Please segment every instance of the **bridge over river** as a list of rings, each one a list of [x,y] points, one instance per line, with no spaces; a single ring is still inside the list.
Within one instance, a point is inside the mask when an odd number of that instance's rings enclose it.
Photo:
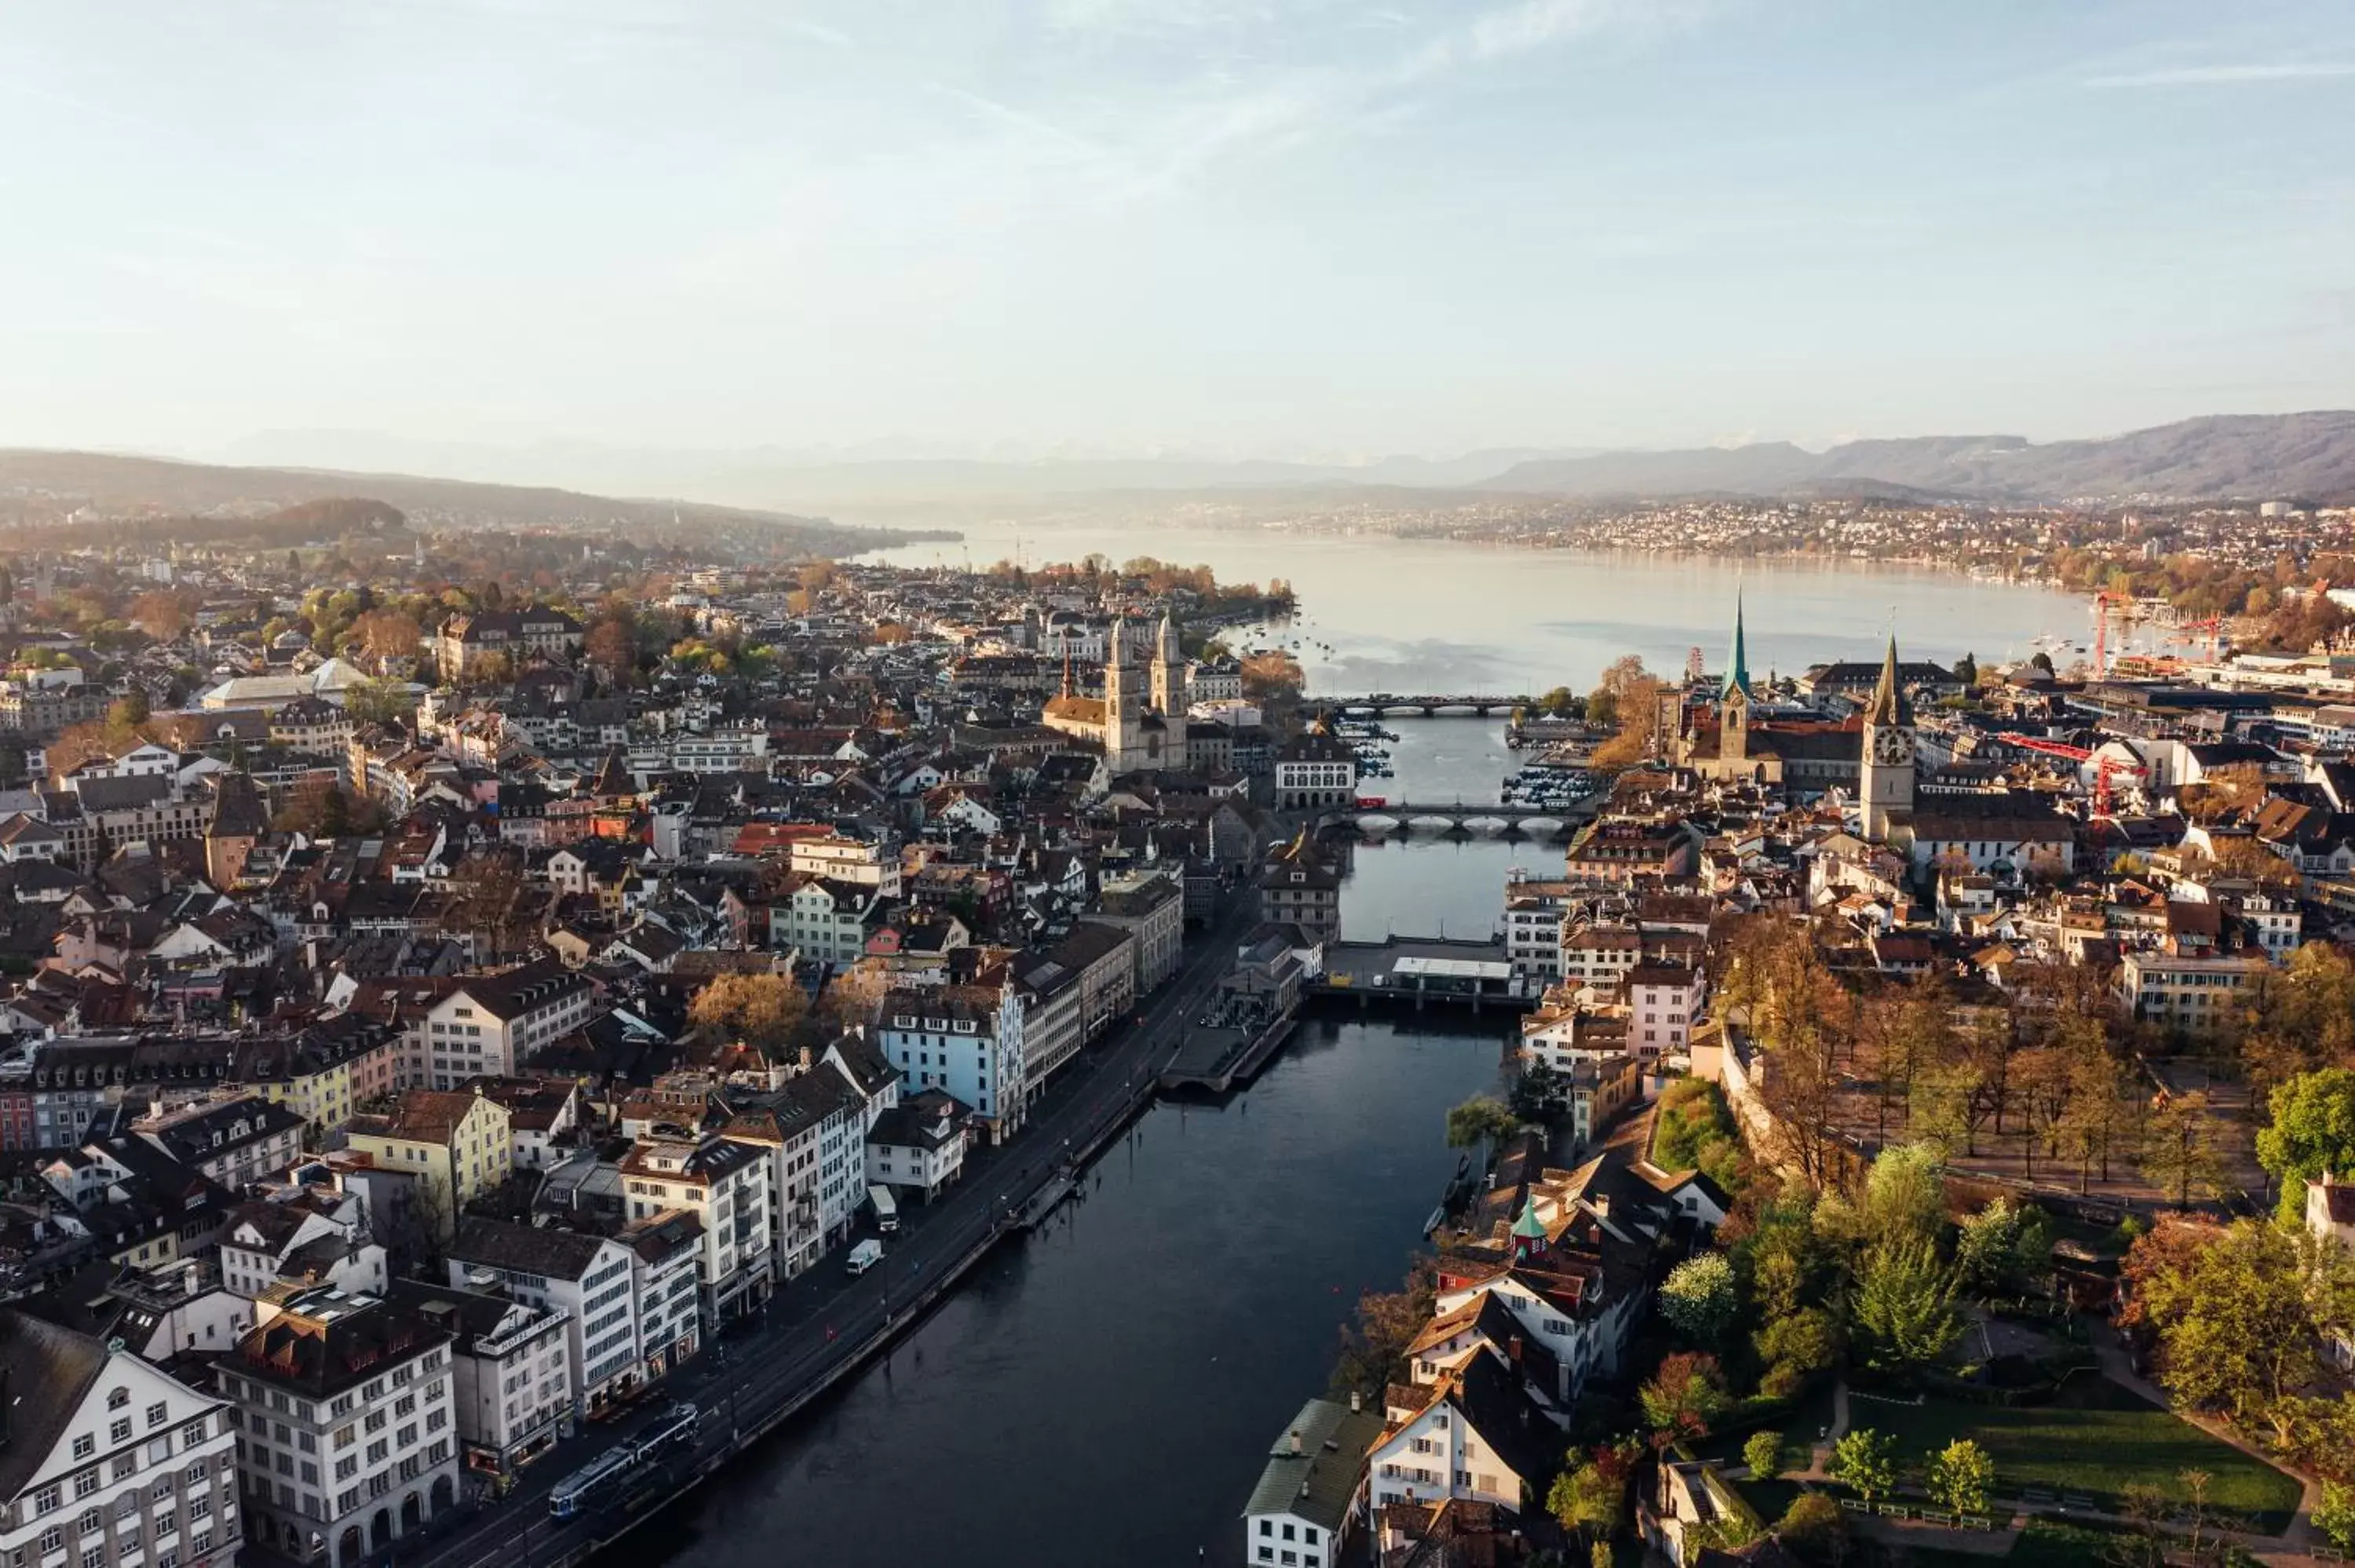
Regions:
[[[1537,698],[1528,695],[1465,694],[1378,694],[1363,696],[1311,695],[1305,700],[1313,705],[1336,708],[1348,716],[1367,717],[1378,715],[1426,716],[1508,714],[1518,708],[1535,708]]]
[[[1401,801],[1328,807],[1317,812],[1315,826],[1319,833],[1349,826],[1369,837],[1465,835],[1482,837],[1567,838],[1595,814],[1597,795],[1564,807],[1542,809],[1461,802],[1428,803]]]

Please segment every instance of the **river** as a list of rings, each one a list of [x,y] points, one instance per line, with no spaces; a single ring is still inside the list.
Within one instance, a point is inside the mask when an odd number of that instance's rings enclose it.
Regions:
[[[1395,1287],[1455,1160],[1442,1139],[1445,1107],[1497,1085],[1508,1022],[1430,1015],[1312,1017],[1257,1082],[1220,1105],[1162,1104],[1090,1173],[1090,1196],[1043,1234],[1005,1247],[890,1355],[631,1543],[632,1559],[720,1568],[808,1563],[1093,1568],[1104,1563],[1231,1568],[1241,1561],[1240,1511],[1267,1453],[1303,1399],[1323,1390],[1342,1327],[1361,1290]],[[1298,628],[1313,689],[1421,691],[1582,686],[1624,651],[1677,668],[1693,643],[1720,658],[1737,579],[1746,586],[1753,669],[1875,654],[1893,606],[1910,653],[2020,652],[2030,636],[2076,629],[2083,613],[2062,596],[1919,572],[1721,567],[1704,562],[1222,532],[1043,536],[1032,530],[1022,549],[1031,563],[1098,550],[1209,563],[1223,580],[1286,577],[1304,595]],[[1360,845],[1343,896],[1343,934],[1486,935],[1497,927],[1506,871],[1558,869],[1559,847],[1446,840]],[[1396,720],[1390,790],[1402,798],[1490,800],[1511,762],[1497,719]],[[977,563],[1013,554],[1012,540],[977,530],[968,547]],[[915,546],[885,557],[926,566],[939,547]]]
[[[928,1320],[840,1395],[747,1457],[626,1552],[701,1568],[908,1564],[1092,1568],[1115,1563],[1235,1566],[1241,1543],[1239,1514],[1268,1451],[1305,1397],[1324,1391],[1342,1323],[1361,1290],[1396,1288],[1456,1158],[1442,1139],[1445,1107],[1497,1083],[1501,1039],[1496,1027],[1313,1019],[1254,1085],[1220,1106],[1163,1104],[1096,1166],[1088,1198],[1039,1234],[1002,1248]]]
[[[1101,552],[1117,562],[1141,555],[1211,568],[1220,582],[1287,580],[1300,595],[1301,613],[1279,636],[1296,644],[1311,694],[1510,694],[1565,685],[1584,692],[1612,660],[1634,652],[1657,672],[1682,671],[1690,648],[1700,648],[1710,669],[1721,669],[1738,591],[1743,599],[1751,669],[1791,673],[1828,660],[1878,658],[1893,626],[1905,656],[1949,661],[1969,651],[1985,662],[2029,657],[2033,639],[2048,634],[2083,642],[2092,633],[2091,606],[2055,589],[1867,562],[1731,561],[1636,553],[1591,553],[1362,535],[1316,535],[1263,529],[1063,527],[969,524],[963,545],[912,545],[860,558],[896,565],[984,567],[1003,558],[1035,566]]]

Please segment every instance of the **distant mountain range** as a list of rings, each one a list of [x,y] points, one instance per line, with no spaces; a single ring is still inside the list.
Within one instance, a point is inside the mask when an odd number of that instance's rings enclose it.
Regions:
[[[101,510],[193,514],[236,507],[290,507],[335,498],[363,497],[389,503],[417,525],[509,527],[556,524],[653,528],[673,522],[759,524],[819,552],[840,553],[899,538],[884,530],[846,530],[826,520],[767,510],[684,501],[613,498],[550,487],[488,483],[398,473],[221,466],[111,453],[0,449],[0,514],[24,504],[17,496],[39,495],[91,503]]]
[[[2180,500],[2301,498],[2325,502],[2355,497],[2355,411],[2321,411],[2277,416],[2222,416],[2191,419],[2106,438],[2037,444],[2017,436],[1940,437],[1854,441],[1816,454],[1786,443],[1656,452],[1617,452],[1521,462],[1481,485],[1487,490],[1578,497],[1688,495],[1712,493],[1766,495],[1880,486],[1931,496],[2013,502],[2142,498]]]
[[[1500,448],[1441,459],[1401,455],[1357,463],[1183,458],[1012,460],[906,457],[885,448],[848,454],[779,448],[700,452],[559,443],[507,446],[408,440],[356,431],[277,431],[237,443],[232,455],[259,467],[221,467],[88,453],[0,451],[0,489],[25,482],[116,503],[143,500],[190,509],[255,498],[285,504],[336,493],[374,495],[412,513],[468,514],[517,520],[667,518],[671,507],[765,518],[782,526],[822,530],[829,524],[799,514],[816,508],[900,503],[919,514],[942,503],[1063,503],[1086,496],[1199,494],[1378,493],[1383,505],[1412,507],[1419,493],[1456,503],[1481,494],[1601,500],[1738,495],[1773,498],[1837,496],[2024,503],[2105,500],[2355,500],[2355,410],[2203,418],[2102,438],[2038,443],[2010,434],[1856,440],[1817,453],[1786,442],[1674,450]],[[614,495],[693,500],[613,500]]]
[[[1048,497],[1116,491],[1272,490],[1363,485],[1461,489],[1495,478],[1525,462],[1592,456],[1596,448],[1498,448],[1443,459],[1397,455],[1362,463],[1214,460],[1180,457],[1008,459],[913,456],[886,450],[845,454],[779,448],[703,452],[556,442],[519,445],[411,440],[364,432],[293,430],[263,433],[234,443],[222,454],[237,462],[353,471],[437,473],[482,482],[563,484],[623,494],[686,495],[732,505],[801,507],[844,501],[932,502],[966,499]]]

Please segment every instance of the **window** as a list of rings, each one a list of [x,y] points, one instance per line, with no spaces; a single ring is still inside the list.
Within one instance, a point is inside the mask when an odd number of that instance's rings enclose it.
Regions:
[[[37,1491],[34,1499],[34,1512],[37,1515],[54,1511],[62,1505],[61,1489],[53,1485]]]
[[[168,1417],[167,1404],[160,1402],[148,1405],[145,1414],[146,1425],[152,1428],[165,1425]]]
[[[107,1408],[111,1411],[126,1407],[130,1398],[128,1388],[119,1386],[110,1390],[107,1398]]]
[[[42,1533],[37,1542],[40,1552],[44,1554],[63,1550],[63,1532],[59,1527],[51,1526]]]
[[[78,1436],[74,1439],[71,1451],[73,1458],[78,1461],[88,1459],[94,1455],[96,1440],[94,1435],[85,1434]]]
[[[99,1490],[100,1478],[95,1468],[77,1473],[73,1478],[73,1495],[78,1499],[87,1497]]]

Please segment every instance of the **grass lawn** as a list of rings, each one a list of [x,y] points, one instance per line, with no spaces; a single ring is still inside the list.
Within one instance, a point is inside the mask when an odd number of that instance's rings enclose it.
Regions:
[[[1784,1441],[1784,1465],[1789,1469],[1805,1469],[1818,1434],[1829,1426],[1834,1413],[1835,1385],[1829,1378],[1823,1380],[1795,1406],[1754,1426],[1710,1436],[1691,1446],[1696,1457],[1715,1461],[1731,1472],[1742,1467],[1742,1446],[1756,1430],[1778,1431]],[[1730,1482],[1769,1525],[1778,1520],[1803,1488],[1796,1481],[1733,1479]]]
[[[2021,1486],[2084,1495],[2106,1511],[2118,1511],[2123,1489],[2135,1482],[2154,1485],[2175,1496],[2181,1492],[2179,1471],[2200,1468],[2212,1476],[2209,1499],[2216,1506],[2250,1517],[2266,1532],[2279,1533],[2294,1515],[2302,1489],[2294,1478],[2232,1447],[2104,1378],[2083,1373],[2068,1381],[2055,1403],[2041,1407],[1998,1408],[1932,1400],[1919,1407],[1865,1399],[1852,1400],[1851,1424],[1889,1433],[1897,1438],[1902,1463],[1916,1467],[1955,1438],[1970,1436],[1989,1452],[1997,1468],[1999,1496],[2012,1496]]]
[[[2010,1552],[2001,1557],[1915,1545],[1890,1550],[1889,1561],[1899,1568],[2080,1568],[2102,1561],[2102,1552],[2118,1532],[2107,1527],[2074,1524],[2041,1519],[2032,1521],[2023,1531]]]

